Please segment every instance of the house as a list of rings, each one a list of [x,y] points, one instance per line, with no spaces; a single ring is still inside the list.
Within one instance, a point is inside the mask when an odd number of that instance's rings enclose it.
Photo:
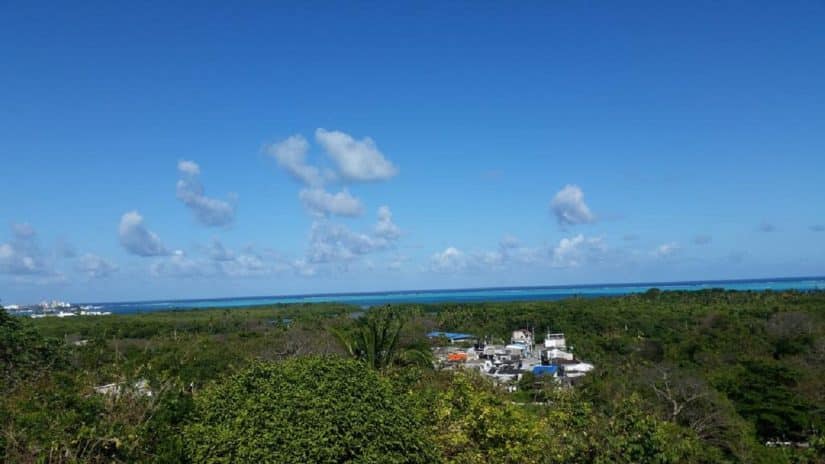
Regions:
[[[512,343],[523,343],[529,346],[533,344],[533,335],[531,331],[526,329],[519,329],[512,332],[512,336],[511,339]]]
[[[532,368],[533,375],[537,376],[549,376],[556,377],[559,371],[559,367],[555,365],[546,365],[548,366],[541,365],[537,365]]]
[[[566,344],[565,335],[562,333],[547,333],[545,337],[544,344],[545,348],[555,348],[564,350],[566,348]]]
[[[593,370],[594,366],[592,364],[581,362],[574,364],[564,365],[563,368],[564,375],[571,378],[576,377],[581,377]]]

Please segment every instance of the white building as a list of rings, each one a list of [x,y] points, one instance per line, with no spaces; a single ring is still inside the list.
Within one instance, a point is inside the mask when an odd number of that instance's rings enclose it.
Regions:
[[[547,333],[545,338],[544,343],[545,348],[554,348],[564,350],[566,347],[566,342],[565,337],[563,333]]]

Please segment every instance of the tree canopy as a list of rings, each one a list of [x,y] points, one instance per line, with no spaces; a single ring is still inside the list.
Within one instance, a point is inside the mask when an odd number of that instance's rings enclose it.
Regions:
[[[422,431],[420,419],[405,406],[405,397],[393,393],[390,383],[360,361],[332,357],[307,357],[276,363],[258,363],[207,390],[196,399],[196,418],[185,431],[186,443],[194,462],[237,463],[347,463],[423,463],[436,461],[430,442]]]

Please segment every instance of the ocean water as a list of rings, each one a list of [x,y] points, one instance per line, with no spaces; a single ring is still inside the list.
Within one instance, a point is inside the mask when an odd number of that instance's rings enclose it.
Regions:
[[[825,277],[788,278],[744,280],[673,282],[563,286],[491,288],[379,292],[247,297],[231,298],[99,303],[82,303],[98,309],[120,314],[159,311],[174,309],[186,309],[226,307],[242,307],[259,305],[334,302],[350,304],[364,307],[397,303],[446,303],[494,301],[548,301],[574,297],[589,297],[616,296],[644,292],[650,289],[695,291],[712,288],[721,288],[740,291],[791,290],[809,291],[825,290]]]

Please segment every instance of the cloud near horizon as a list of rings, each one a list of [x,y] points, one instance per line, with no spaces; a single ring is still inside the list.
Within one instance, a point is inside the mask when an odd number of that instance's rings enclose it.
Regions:
[[[90,278],[104,278],[113,274],[119,270],[118,266],[99,256],[89,253],[83,254],[85,255],[80,256],[75,265],[74,269]]]
[[[35,229],[29,223],[13,223],[11,227],[13,239],[7,243],[0,243],[0,273],[20,276],[25,275],[47,275],[53,273],[44,258],[44,254],[37,241]]]
[[[607,246],[603,238],[599,237],[594,237],[586,238],[582,233],[569,238],[562,238],[552,252],[552,263],[553,267],[569,268],[570,267],[578,267],[587,262],[597,260],[601,254],[607,250]]]
[[[681,246],[676,242],[670,242],[659,245],[654,251],[654,255],[660,258],[668,257],[673,255],[681,249]]]
[[[451,246],[430,256],[429,267],[430,271],[445,273],[469,270],[476,271],[485,271],[511,269],[514,265],[523,266],[541,266],[553,268],[573,268],[589,263],[601,262],[608,251],[607,242],[601,237],[585,237],[582,233],[568,238],[561,238],[555,247],[529,247],[521,245],[513,236],[506,236],[500,241],[498,250],[466,252],[454,246]]]

